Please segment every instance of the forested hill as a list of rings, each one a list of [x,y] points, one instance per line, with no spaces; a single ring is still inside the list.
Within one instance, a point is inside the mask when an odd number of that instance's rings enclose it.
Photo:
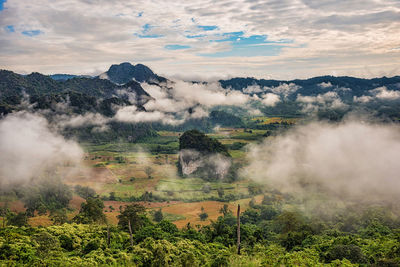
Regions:
[[[265,89],[265,91],[284,85],[291,85],[292,87],[297,86],[297,90],[291,90],[296,95],[300,94],[303,95],[312,95],[330,91],[336,88],[347,88],[351,90],[350,94],[353,96],[361,96],[367,91],[384,86],[391,90],[400,90],[400,76],[375,78],[371,79],[367,79],[344,76],[340,77],[330,76],[322,76],[306,79],[284,80],[271,80],[251,78],[242,78],[238,77],[227,80],[220,80],[219,82],[223,88],[230,88],[241,91],[252,86],[258,86]]]
[[[105,113],[109,112],[109,107],[111,104],[124,105],[132,104],[140,107],[152,97],[143,89],[139,83],[135,81],[131,81],[123,85],[118,85],[108,80],[97,78],[76,77],[65,80],[55,80],[49,76],[38,73],[33,73],[25,76],[6,70],[0,70],[0,113],[6,114],[15,109],[21,102],[24,96],[29,96],[31,103],[35,103],[37,108],[49,108],[51,104],[63,102],[67,99],[71,101],[73,106],[79,107],[80,113],[87,111],[98,111],[99,106],[105,107]],[[99,105],[98,100],[102,101]]]
[[[153,72],[150,68],[142,64],[133,65],[128,62],[124,62],[124,63],[112,65],[107,72],[104,73],[99,76],[100,77],[107,79],[117,84],[125,84],[133,80],[140,82],[145,82],[149,83],[153,82],[160,83],[168,81],[166,78],[159,76]]]
[[[394,121],[400,121],[400,76],[365,79],[350,77],[321,76],[302,80],[270,80],[250,78],[234,78],[227,80],[220,80],[219,92],[230,94],[234,90],[239,91],[249,100],[245,108],[237,105],[228,112],[220,112],[216,106],[210,110],[210,125],[204,128],[203,121],[197,119],[191,127],[203,130],[209,129],[212,125],[231,126],[243,126],[243,120],[247,109],[258,109],[258,115],[292,117],[298,117],[307,116],[311,114],[323,119],[339,120],[350,112],[359,111]],[[6,114],[20,108],[21,101],[29,96],[30,104],[34,104],[37,109],[49,109],[56,103],[72,102],[73,113],[97,112],[107,116],[114,116],[112,106],[121,106],[134,105],[141,110],[146,110],[142,107],[152,98],[142,87],[141,82],[159,86],[173,103],[177,103],[182,100],[175,99],[174,90],[174,82],[168,83],[167,79],[156,74],[147,66],[140,64],[133,65],[126,62],[120,64],[112,65],[107,72],[95,77],[89,77],[70,75],[66,74],[49,76],[35,72],[28,75],[22,75],[6,70],[0,70],[0,114]],[[191,83],[187,83],[187,95],[194,94],[190,90]],[[211,84],[203,82],[204,88]],[[160,128],[166,129],[170,126],[164,125]],[[184,127],[180,130],[186,130],[190,127]],[[163,114],[169,116],[176,116],[172,114]]]
[[[76,77],[65,80],[56,80],[49,76],[35,72],[25,76],[6,70],[0,70],[0,95],[1,99],[15,95],[19,95],[23,92],[29,95],[43,95],[71,91],[79,92],[90,96],[101,97],[109,97],[115,94],[116,90],[126,89],[139,95],[144,95],[149,96],[148,92],[145,92],[138,82],[132,81],[123,85],[118,85],[106,79],[81,77]]]

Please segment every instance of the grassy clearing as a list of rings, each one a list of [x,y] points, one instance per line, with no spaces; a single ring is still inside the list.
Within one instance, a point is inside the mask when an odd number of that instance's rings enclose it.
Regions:
[[[220,210],[226,203],[214,201],[204,201],[202,202],[188,203],[184,203],[173,205],[163,208],[163,212],[175,214],[183,214],[186,218],[173,222],[180,228],[185,227],[189,222],[192,226],[197,225],[205,225],[209,224],[211,220],[215,220],[221,215]],[[203,206],[204,210],[209,216],[207,220],[203,221],[200,220],[199,215]],[[228,209],[235,213],[236,207],[234,204],[228,204]]]
[[[237,159],[242,159],[246,156],[246,152],[241,150],[229,150],[229,154],[230,154],[232,158]]]
[[[232,183],[208,182],[198,178],[182,178],[177,175],[176,163],[178,159],[179,136],[183,133],[167,131],[159,131],[157,136],[141,140],[139,144],[121,142],[106,144],[83,144],[87,153],[85,161],[90,170],[89,174],[69,181],[70,185],[79,184],[92,187],[103,197],[109,197],[110,192],[114,192],[118,200],[128,201],[131,196],[137,198],[150,191],[154,197],[162,197],[157,200],[170,200],[165,202],[143,202],[147,209],[154,210],[161,207],[165,217],[177,223],[181,227],[189,222],[193,224],[208,224],[209,220],[203,222],[199,220],[198,215],[203,205],[210,219],[216,219],[219,215],[219,209],[227,202],[209,201],[223,199],[227,197],[240,195],[247,198],[229,203],[231,209],[240,203],[245,211],[250,201],[248,187],[251,182],[243,180]],[[263,139],[267,130],[232,128],[217,128],[215,132],[208,135],[215,138],[230,148],[229,152],[234,162],[239,163],[245,161],[246,152],[242,146]],[[265,117],[247,118],[252,125],[259,124],[282,123],[280,122],[295,123],[297,119],[291,118]],[[129,202],[110,203],[106,202],[107,216],[112,222],[116,222],[116,217],[119,213],[119,206],[129,204]],[[80,203],[84,200],[74,198],[72,206],[79,211]],[[223,198],[218,193],[218,188],[223,188]],[[261,202],[262,195],[256,197],[256,202]],[[109,209],[109,205],[113,205],[113,209]],[[151,169],[150,176],[147,169]],[[226,200],[235,198],[226,198]]]

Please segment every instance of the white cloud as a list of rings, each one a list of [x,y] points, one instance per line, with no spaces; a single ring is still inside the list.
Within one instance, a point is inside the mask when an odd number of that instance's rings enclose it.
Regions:
[[[272,93],[268,93],[262,96],[262,98],[263,98],[261,102],[265,105],[268,106],[274,106],[280,101],[280,97],[277,95]]]
[[[400,98],[400,91],[395,91],[389,90],[385,87],[383,86],[370,91],[371,93],[375,94],[375,97],[382,100],[395,100]]]
[[[282,95],[286,97],[295,92],[302,87],[292,83],[283,83],[276,87],[264,87],[264,90],[269,90],[276,94]]]
[[[0,67],[21,72],[39,71],[46,73],[101,73],[113,63],[129,61],[146,63],[158,73],[172,75],[185,73],[212,77],[225,75],[285,78],[305,77],[328,74],[361,76],[365,77],[398,74],[398,62],[400,58],[400,51],[395,49],[400,41],[398,30],[400,26],[400,5],[398,1],[336,1],[321,2],[289,0],[279,1],[182,1],[150,1],[138,0],[134,2],[120,1],[39,0],[34,2],[11,0],[5,2],[0,17],[0,41],[2,48],[0,52]],[[244,36],[267,35],[270,41],[292,40],[287,45],[283,44],[279,54],[271,56],[217,58],[200,56],[200,54],[228,51],[233,47],[229,42],[210,42],[210,40],[223,38],[222,33],[244,31]],[[141,33],[145,24],[155,26],[147,31],[149,35],[160,34],[163,38],[140,38],[134,33]],[[189,49],[174,51],[163,48],[170,44],[189,45]],[[42,34],[32,37],[24,36],[21,31],[40,30]],[[200,25],[217,25],[218,29],[208,32],[196,27]],[[11,33],[6,30],[6,25],[14,25],[15,32]],[[186,35],[203,36],[196,38],[186,38]],[[136,16],[140,12],[144,12],[141,17]]]
[[[336,92],[331,91],[324,94],[319,94],[316,96],[303,96],[299,94],[295,100],[303,105],[303,112],[314,112],[318,110],[322,107],[323,108],[327,108],[338,109],[345,108],[348,106],[347,105],[343,103],[339,96]]]
[[[64,114],[60,115],[57,115],[54,120],[57,126],[63,128],[70,127],[74,128],[76,127],[87,126],[91,125],[92,126],[101,126],[108,123],[111,119],[105,117],[98,113],[93,113],[89,112],[82,115],[81,114],[77,115],[68,115]]]
[[[332,87],[332,84],[329,82],[325,83],[327,82],[323,82],[317,85],[321,88],[327,88]]]
[[[313,123],[293,129],[286,134],[272,139],[266,139],[263,144],[252,146],[249,153],[249,165],[245,170],[244,175],[282,191],[310,196],[314,193],[322,194],[326,197],[335,197],[341,200],[357,199],[366,201],[385,200],[396,203],[399,199],[400,177],[399,179],[400,166],[397,160],[400,156],[400,132],[398,127],[391,125],[379,125],[364,123],[357,121],[347,121],[340,124]]]
[[[161,87],[156,85],[142,84],[143,87],[153,98],[144,105],[146,111],[142,111],[133,106],[123,107],[118,110],[114,118],[118,121],[133,122],[154,122],[158,121],[167,124],[180,124],[191,118],[200,118],[208,116],[208,109],[215,106],[224,105],[242,106],[252,99],[250,96],[246,95],[239,91],[229,90],[223,89],[218,82],[210,83],[193,83],[176,80],[170,83],[165,87]]]
[[[251,85],[243,89],[243,92],[247,94],[259,93],[263,92],[263,90],[260,86],[256,85]]]
[[[371,95],[363,95],[359,97],[355,96],[353,97],[353,101],[355,102],[366,103],[376,99],[379,100],[395,100],[400,99],[400,91],[390,90],[389,90],[384,86],[373,89],[369,91]]]
[[[372,98],[374,97],[364,95],[359,97],[355,96],[353,97],[353,101],[356,102],[362,103],[366,103],[374,99]]]
[[[142,111],[138,110],[135,106],[126,106],[128,107],[123,107],[119,109],[114,117],[115,120],[122,122],[138,123],[139,122],[161,122],[167,124],[175,125],[179,124],[183,122],[183,120],[177,120],[174,116],[158,111]]]
[[[83,155],[83,151],[75,141],[68,140],[53,131],[45,118],[39,115],[23,112],[19,112],[8,115],[0,121],[0,185],[6,185],[12,183],[28,182],[42,175],[45,170],[54,170],[60,165],[67,163],[79,163]]]

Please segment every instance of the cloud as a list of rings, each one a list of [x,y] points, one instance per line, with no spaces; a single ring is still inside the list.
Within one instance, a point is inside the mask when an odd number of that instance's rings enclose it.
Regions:
[[[363,96],[357,97],[358,96],[353,96],[353,101],[356,102],[362,103],[366,103],[374,99],[372,98],[374,97],[364,95]]]
[[[300,103],[303,107],[303,112],[313,112],[317,111],[321,108],[340,109],[346,108],[348,106],[347,105],[343,103],[339,96],[336,92],[331,91],[324,94],[319,94],[316,96],[303,96],[300,94],[297,96],[296,101]]]
[[[319,194],[329,198],[336,198],[340,200],[386,201],[395,202],[399,200],[400,192],[400,180],[399,176],[400,166],[397,161],[400,156],[400,130],[398,126],[363,123],[358,121],[347,121],[340,124],[312,123],[298,127],[281,136],[266,139],[261,145],[254,145],[250,147],[248,159],[250,163],[245,169],[243,174],[280,191],[311,196],[315,194]]]
[[[353,97],[353,101],[356,102],[363,103],[367,103],[374,100],[396,100],[400,99],[400,91],[390,90],[388,90],[384,85],[383,87],[379,87],[368,91],[372,95],[363,95],[359,97],[355,96]]]
[[[283,83],[276,87],[264,87],[264,90],[269,90],[276,94],[282,95],[282,96],[286,97],[295,92],[302,87],[292,83]]]
[[[327,82],[321,82],[323,83],[319,83],[318,86],[321,88],[327,88],[332,87],[332,84],[329,82],[325,83]]]
[[[8,115],[0,121],[0,159],[1,163],[0,170],[0,184],[4,186],[13,183],[27,182],[40,176],[47,170],[55,170],[59,165],[75,163],[79,163],[83,155],[83,152],[79,145],[73,141],[66,139],[53,131],[44,117],[34,114],[23,112],[19,112]]]
[[[259,77],[272,76],[278,79],[301,78],[325,74],[361,76],[366,77],[398,74],[400,53],[397,49],[400,39],[398,34],[400,7],[399,1],[326,1],[320,2],[287,0],[279,1],[199,1],[149,1],[139,0],[134,2],[101,0],[97,1],[62,0],[56,2],[48,0],[39,0],[34,3],[10,0],[4,3],[0,18],[1,68],[27,73],[33,71],[83,74],[102,73],[113,63],[129,61],[146,63],[159,74],[178,75],[182,72],[207,76],[226,75]],[[201,55],[230,52],[235,49],[240,52],[223,58],[207,57]],[[177,51],[165,49],[170,44],[189,48]],[[239,38],[220,42],[234,33],[243,33]],[[250,57],[249,47],[253,48],[255,53],[262,49],[265,53]],[[246,43],[255,40],[264,41],[251,46]],[[7,30],[7,25],[13,25],[14,32],[10,34]],[[22,33],[40,33],[32,38]],[[243,44],[247,46],[246,51],[239,51]],[[154,37],[162,38],[141,38],[140,35]]]
[[[395,100],[400,98],[400,91],[395,91],[389,90],[384,86],[383,86],[370,91],[371,93],[375,94],[375,97],[382,100]]]
[[[232,163],[230,159],[220,154],[203,155],[199,152],[195,150],[188,149],[184,149],[179,151],[179,159],[181,166],[183,175],[190,175],[203,168],[207,172],[211,175],[215,176],[220,179],[225,178],[228,173]]]
[[[122,122],[136,123],[143,122],[161,122],[165,124],[169,124],[174,125],[180,124],[184,122],[183,120],[178,120],[172,115],[167,114],[159,111],[144,111],[138,110],[136,106],[126,106],[128,107],[123,107],[119,109],[114,117],[115,120]]]
[[[130,106],[119,108],[114,118],[116,120],[126,122],[161,122],[165,124],[171,124],[175,125],[183,123],[188,119],[200,118],[208,116],[208,109],[215,106],[225,105],[241,106],[247,103],[252,98],[238,91],[223,89],[218,82],[208,83],[193,83],[176,80],[164,86],[152,85],[144,83],[142,86],[153,98],[148,101],[144,106],[146,111],[139,110],[134,106]]]
[[[268,98],[265,103],[271,103],[272,100],[274,103],[274,105],[277,101],[277,97],[281,96],[285,98],[294,93],[299,89],[302,87],[292,83],[282,83],[278,86],[274,87],[266,87],[268,86],[261,87],[257,84],[251,85],[243,89],[243,93],[248,94],[258,94],[264,92],[271,92],[264,95],[262,98]]]
[[[265,105],[270,107],[274,106],[280,101],[280,97],[277,95],[272,93],[268,93],[262,96],[262,98],[263,98],[261,102]]]
[[[62,129],[69,127],[76,128],[76,127],[89,126],[103,126],[108,123],[111,119],[107,118],[102,115],[98,113],[94,113],[88,112],[89,113],[74,115],[68,115],[64,114],[60,115],[56,115],[54,122],[57,126],[58,127]]]
[[[263,92],[263,90],[260,86],[256,85],[251,85],[247,87],[242,90],[244,94],[245,93],[248,94],[259,93]]]

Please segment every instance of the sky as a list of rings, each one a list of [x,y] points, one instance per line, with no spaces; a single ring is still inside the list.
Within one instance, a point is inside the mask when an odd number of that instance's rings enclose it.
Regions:
[[[6,69],[21,73],[39,72],[47,74],[62,73],[97,75],[107,70],[111,64],[126,62],[145,64],[162,76],[190,79],[203,79],[226,78],[235,76],[280,79],[307,78],[322,75],[373,77],[400,75],[400,0],[394,0],[217,0],[137,0],[133,1],[119,0],[0,0],[0,69]]]

